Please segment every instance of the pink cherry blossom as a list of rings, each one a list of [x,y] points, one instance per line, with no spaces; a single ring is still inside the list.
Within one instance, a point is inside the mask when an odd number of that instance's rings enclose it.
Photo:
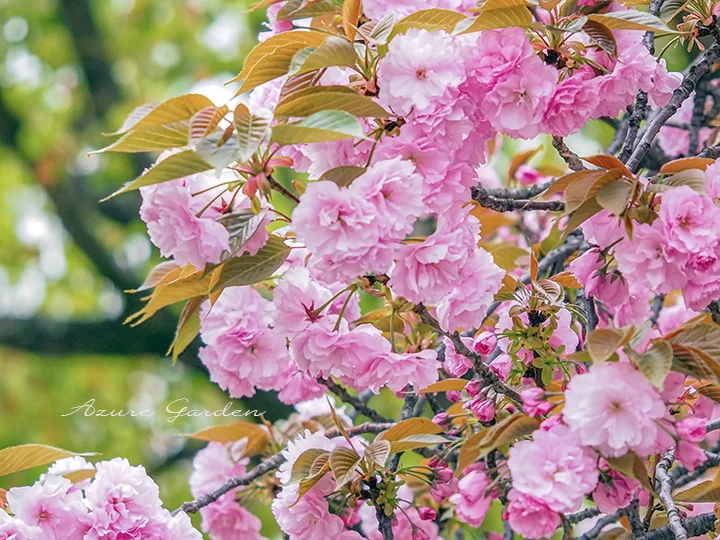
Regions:
[[[678,436],[690,442],[699,442],[703,440],[707,434],[705,420],[694,416],[690,416],[677,422],[675,426]]]
[[[614,470],[608,468],[605,472],[605,476],[606,480],[599,482],[593,494],[593,499],[599,509],[604,513],[611,514],[621,508],[625,508],[632,500],[634,495],[640,487],[640,483],[636,480],[630,478]]]
[[[665,417],[665,406],[657,391],[643,375],[628,363],[609,362],[593,365],[590,371],[572,378],[565,393],[565,406],[563,410],[563,418],[572,431],[577,434],[584,445],[593,446],[609,457],[618,457],[631,450],[642,456],[651,452],[659,435],[660,428],[655,421]]]
[[[526,538],[531,539],[550,538],[561,523],[560,515],[552,510],[539,498],[511,489],[508,495],[508,504],[506,508],[507,518],[512,530]]]
[[[462,377],[467,371],[473,367],[470,359],[456,352],[456,350],[451,340],[444,337],[443,342],[445,346],[443,368],[447,373],[453,377]],[[462,339],[466,346],[471,347],[473,342],[468,338],[462,338]]]
[[[221,183],[220,179],[214,179],[210,174],[201,174],[141,188],[143,200],[140,210],[140,217],[147,225],[150,238],[164,257],[172,257],[180,265],[192,264],[196,269],[202,269],[206,263],[219,263],[221,254],[229,248],[229,234],[226,228],[215,219],[221,214],[221,200],[204,209],[218,194],[219,190],[204,191],[213,185]],[[159,158],[158,162],[166,158],[171,153],[165,153]]]
[[[192,465],[193,469],[189,481],[191,491],[194,497],[198,497],[215,489],[223,484],[231,477],[242,476],[245,472],[248,459],[242,459],[235,462],[232,457],[230,445],[217,442],[210,442],[206,447],[195,454]]]
[[[675,449],[675,458],[681,463],[691,472],[704,463],[708,458],[704,451],[695,443],[684,440],[679,440]]]
[[[534,432],[532,441],[521,441],[513,446],[509,452],[508,465],[513,478],[514,489],[540,499],[551,509],[558,512],[572,512],[579,508],[585,494],[593,490],[598,481],[597,456],[593,451],[582,444],[579,437],[565,426],[560,425],[548,431],[538,430]]]
[[[565,137],[580,130],[592,115],[599,102],[600,98],[596,88],[595,79],[585,79],[579,76],[564,79],[558,84],[545,112],[543,120],[544,128],[553,135]]]
[[[8,506],[16,519],[26,525],[33,532],[34,526],[42,530],[41,538],[48,540],[63,540],[67,538],[79,538],[88,529],[89,520],[81,491],[71,491],[71,482],[63,477],[50,475],[45,478],[44,482],[36,482],[33,486],[11,488],[6,495]],[[15,528],[22,528],[22,524],[14,523]]]
[[[261,520],[239,504],[233,497],[224,497],[208,506],[201,508],[202,526],[203,531],[208,532],[211,540],[232,540],[240,538],[251,540],[265,540],[260,531],[262,524]]]
[[[436,102],[445,96],[451,89],[456,88],[465,80],[465,70],[462,60],[457,54],[450,36],[442,31],[430,32],[424,29],[411,28],[404,34],[396,36],[390,44],[388,53],[380,64],[378,72],[378,82],[381,102],[397,114],[406,115],[411,113],[424,114],[431,113]]]
[[[455,510],[459,519],[472,527],[480,527],[484,521],[490,507],[492,500],[488,492],[490,485],[490,480],[484,470],[477,468],[463,475],[458,485],[458,493],[452,495],[449,499],[450,503],[455,504]]]
[[[535,387],[531,387],[520,392],[525,412],[530,416],[542,416],[548,413],[553,408],[553,404],[544,400],[544,392],[541,388]]]
[[[369,389],[378,394],[380,389],[384,385],[394,392],[399,392],[409,384],[416,390],[425,388],[438,380],[438,371],[437,352],[433,350],[426,350],[416,353],[387,353],[375,355],[358,371],[347,376],[343,379],[354,388],[363,389]]]
[[[28,525],[21,520],[10,516],[0,507],[0,540],[43,540],[43,530],[39,527]]]

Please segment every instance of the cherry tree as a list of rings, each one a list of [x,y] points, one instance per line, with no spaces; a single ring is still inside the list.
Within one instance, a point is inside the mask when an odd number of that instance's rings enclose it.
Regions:
[[[661,540],[714,533],[719,489],[716,404],[720,399],[720,174],[715,123],[720,103],[713,67],[720,57],[720,32],[711,2],[572,0],[431,0],[263,0],[254,8],[267,10],[268,22],[239,74],[237,98],[222,105],[196,93],[137,108],[104,152],[161,152],[155,164],[111,196],[140,189],[148,235],[167,260],[152,270],[139,290],[147,304],[127,322],[139,325],[167,306],[185,302],[169,354],[174,360],[199,334],[204,345],[199,354],[212,380],[235,399],[270,390],[297,411],[276,424],[239,422],[210,428],[189,436],[209,443],[194,459],[190,485],[195,498],[170,515],[145,471],[119,459],[91,466],[81,457],[37,445],[0,451],[0,474],[59,460],[35,486],[8,490],[0,517],[0,538],[69,538],[139,538],[200,538],[186,515],[197,513],[211,539],[260,538],[261,521],[242,505],[249,495],[266,499],[288,539],[423,539],[473,537],[494,504],[502,508],[503,537],[547,538],[556,533],[589,540],[605,535]],[[611,125],[615,135],[604,154],[579,156],[563,141],[594,119]],[[531,166],[538,149],[516,152],[500,175],[499,155],[509,139],[551,140],[565,168]],[[662,55],[680,44],[699,54],[684,73],[669,71]],[[398,415],[377,410],[378,394],[397,402]],[[666,41],[656,53],[656,34]]]

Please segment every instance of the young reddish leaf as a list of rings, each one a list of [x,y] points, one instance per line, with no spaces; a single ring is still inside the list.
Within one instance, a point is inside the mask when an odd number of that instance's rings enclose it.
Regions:
[[[196,94],[187,94],[173,98],[160,104],[152,103],[141,106],[134,110],[119,130],[109,135],[118,135],[126,133],[131,130],[143,130],[171,124],[179,121],[191,119],[197,112],[213,105],[212,101],[204,95]]]
[[[39,444],[24,444],[26,445],[12,446],[0,450],[0,476],[4,476],[17,472],[36,467],[49,464],[61,459],[74,456],[91,456],[97,454],[87,453],[81,454],[50,446]]]
[[[89,468],[71,472],[63,475],[64,478],[68,480],[73,484],[79,483],[94,477],[96,470],[93,468]]]
[[[613,169],[618,169],[622,170],[624,176],[630,178],[634,177],[632,173],[623,162],[616,157],[611,155],[600,154],[581,158],[584,159],[583,160],[596,166],[609,171]]]
[[[396,23],[393,28],[390,39],[396,35],[405,33],[412,28],[424,29],[430,31],[436,31],[441,30],[451,34],[460,22],[466,20],[466,17],[457,11],[437,8],[431,8],[412,13]]]
[[[332,181],[340,187],[344,187],[348,186],[357,178],[363,175],[368,169],[364,167],[354,166],[340,166],[327,171],[319,178],[322,180]]]
[[[535,148],[527,150],[519,153],[512,158],[508,170],[508,178],[515,178],[515,176],[519,167],[527,163],[543,149],[542,145]]]
[[[198,143],[216,129],[221,121],[229,111],[228,105],[224,105],[219,108],[213,105],[205,108],[195,114],[190,120],[189,133],[189,144],[194,145]]]
[[[625,335],[613,329],[599,328],[594,330],[588,335],[587,342],[587,349],[594,363],[601,363],[607,361],[616,351],[621,345]]]
[[[153,288],[162,283],[175,279],[181,275],[183,269],[178,264],[171,260],[169,261],[164,261],[155,266],[150,272],[143,283],[139,288],[125,291],[129,293],[134,293],[139,292]]]
[[[234,422],[234,423],[215,426],[185,435],[185,437],[203,441],[227,443],[234,443],[246,439],[248,440],[242,454],[243,457],[250,457],[262,453],[266,448],[270,440],[270,436],[265,426],[248,422]]]
[[[587,20],[582,28],[583,32],[589,37],[591,41],[597,45],[613,57],[617,57],[617,43],[611,30],[603,24],[597,21],[591,20]]]
[[[622,179],[614,180],[600,188],[596,195],[596,200],[598,204],[611,213],[616,216],[620,216],[625,210],[629,202],[633,188],[633,184]]]
[[[550,280],[555,282],[567,289],[579,289],[583,286],[578,282],[576,277],[569,271],[564,271],[549,278]]]
[[[277,13],[277,20],[293,20],[309,18],[322,15],[329,13],[335,13],[336,10],[332,0],[288,0]]]
[[[671,34],[678,32],[669,28],[661,19],[647,12],[641,12],[634,9],[624,11],[618,11],[602,14],[592,14],[588,16],[589,19],[603,24],[612,30],[636,30],[666,33]]]
[[[313,86],[293,93],[277,104],[275,111],[275,117],[306,117],[322,111],[331,110],[344,111],[356,117],[380,117],[385,118],[391,116],[389,112],[384,109],[370,98],[359,94],[350,88],[343,86]]]
[[[661,339],[653,341],[650,348],[643,354],[635,354],[631,355],[632,361],[651,383],[661,391],[663,390],[665,380],[672,367],[673,355],[672,346],[666,341]]]
[[[272,118],[268,115],[257,113],[251,113],[247,107],[243,104],[238,104],[234,111],[233,122],[235,128],[238,145],[237,160],[241,162],[248,161],[269,135]]]
[[[105,201],[125,192],[133,191],[145,186],[152,185],[188,176],[213,169],[213,166],[201,157],[193,150],[186,150],[169,156],[145,171],[141,176],[126,184],[101,201]]]
[[[283,76],[287,74],[291,63],[297,52],[308,47],[317,47],[324,43],[327,35],[320,32],[300,30],[280,33],[257,45],[246,58],[243,69],[238,76],[229,82],[242,81],[242,85],[238,91],[238,95],[248,91],[262,84]]]
[[[327,450],[311,448],[301,453],[293,464],[291,472],[291,477],[287,484],[291,484],[299,482],[313,475],[311,471],[314,464],[320,456],[326,455],[329,460],[329,453]]]
[[[288,68],[288,74],[294,75],[326,68],[331,67],[351,67],[355,65],[357,59],[357,55],[353,45],[345,39],[340,37],[330,35],[320,47],[307,47],[300,50],[293,57]]]
[[[354,40],[362,8],[361,0],[344,0],[342,7],[342,22],[345,33],[348,39],[352,42]]]
[[[355,138],[364,138],[364,133],[362,127],[354,116],[344,111],[329,110],[316,113],[299,122],[287,124],[277,124],[272,129],[272,139],[280,145],[297,144],[302,144],[314,142],[323,142]]]
[[[349,448],[337,447],[331,451],[329,463],[337,484],[338,489],[351,480],[354,473],[362,458],[355,450]]]
[[[453,391],[459,391],[463,390],[469,381],[465,379],[455,378],[450,378],[432,384],[426,388],[419,391],[419,393],[431,393]]]
[[[182,311],[176,327],[175,335],[166,355],[171,356],[173,365],[175,364],[179,356],[192,342],[199,333],[201,323],[199,313],[200,307],[206,298],[200,296],[188,300]]]

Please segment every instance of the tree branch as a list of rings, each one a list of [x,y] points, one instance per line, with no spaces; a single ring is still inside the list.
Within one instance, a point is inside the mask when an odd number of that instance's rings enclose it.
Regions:
[[[655,488],[661,501],[666,509],[669,522],[669,527],[675,539],[676,540],[687,540],[688,534],[682,523],[681,515],[672,498],[673,481],[667,473],[674,460],[673,450],[669,450],[658,463],[655,470],[656,478],[656,484]]]
[[[552,141],[553,146],[566,163],[571,170],[578,172],[586,169],[579,157],[573,152],[569,148],[562,137],[553,136]]]
[[[476,201],[482,206],[498,212],[524,211],[541,210],[560,212],[564,211],[565,206],[563,201],[535,201],[523,199],[500,198],[490,195],[483,187],[477,186],[471,189],[472,199]]]
[[[628,160],[627,165],[631,171],[636,172],[643,158],[649,151],[655,138],[663,126],[677,111],[683,103],[691,94],[700,78],[708,72],[712,66],[720,57],[720,43],[716,42],[711,48],[706,51],[701,60],[691,67],[688,74],[684,77],[680,86],[675,90],[669,103],[649,122],[640,142]]]
[[[318,381],[329,389],[333,393],[344,402],[350,405],[359,413],[376,422],[391,422],[391,420],[380,414],[357,397],[352,395],[343,387],[331,379],[318,379]]]

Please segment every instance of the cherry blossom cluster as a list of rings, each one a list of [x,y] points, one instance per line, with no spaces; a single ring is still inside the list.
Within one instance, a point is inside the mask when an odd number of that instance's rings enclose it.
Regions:
[[[87,540],[114,539],[201,540],[202,536],[192,525],[187,514],[181,512],[173,515],[162,506],[158,487],[142,466],[131,466],[127,460],[122,458],[99,462],[94,466],[78,456],[59,460],[32,486],[11,488],[6,494],[7,509],[0,508],[0,538],[10,540]],[[89,471],[94,473],[93,477],[74,483],[64,476]]]
[[[174,343],[187,342],[188,321],[195,321],[203,345],[199,355],[212,380],[235,399],[271,390],[296,412],[235,441],[220,436],[195,456],[190,484],[194,500],[182,508],[201,514],[203,530],[214,540],[261,537],[261,523],[245,502],[264,499],[283,533],[291,540],[320,538],[434,540],[482,527],[496,500],[508,529],[528,539],[546,538],[586,518],[628,516],[635,537],[644,538],[656,512],[665,514],[676,539],[685,525],[672,494],[718,461],[712,425],[720,398],[720,171],[710,147],[699,157],[688,156],[713,139],[710,81],[698,82],[720,58],[720,45],[712,45],[685,76],[654,57],[652,31],[671,32],[660,18],[617,2],[501,2],[384,0],[309,2],[264,2],[269,19],[238,80],[251,91],[235,109],[207,106],[186,119],[190,144],[163,152],[154,167],[138,179],[143,200],[140,212],[151,239],[168,261],[154,270],[142,290],[154,287],[142,319],[179,298],[187,301]],[[505,140],[549,136],[569,169],[529,164],[540,149],[513,156],[505,178],[500,172]],[[578,157],[562,139],[601,117],[618,130],[606,155]],[[720,35],[711,10],[685,4],[697,27],[678,36],[692,45],[700,37]],[[399,421],[393,421],[370,406],[378,394],[398,397]],[[106,473],[102,465],[84,494],[91,505]],[[157,510],[141,526],[171,526],[155,497]],[[151,130],[162,115],[151,113],[129,128]],[[9,492],[10,521],[27,521]],[[328,390],[354,409],[347,410],[329,397]],[[412,450],[421,455],[415,461],[400,456]],[[175,105],[162,112],[182,115]]]

